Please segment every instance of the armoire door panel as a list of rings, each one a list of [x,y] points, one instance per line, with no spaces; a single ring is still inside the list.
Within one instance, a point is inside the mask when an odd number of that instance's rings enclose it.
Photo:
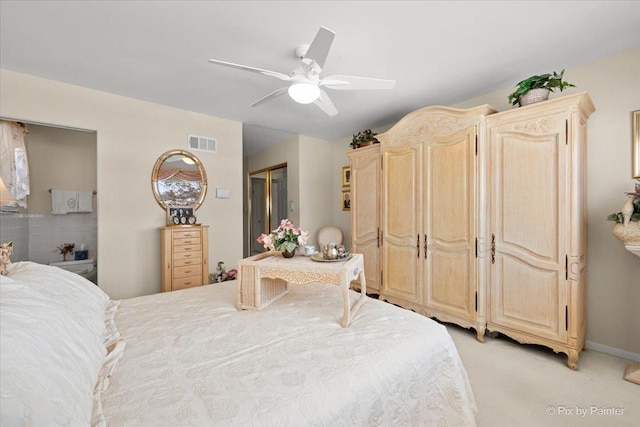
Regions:
[[[494,229],[500,244],[518,247],[541,259],[556,260],[565,255],[558,252],[565,219],[564,212],[565,194],[558,189],[565,187],[564,178],[566,174],[566,168],[559,166],[565,162],[565,145],[558,134],[531,136],[514,133],[504,133],[499,135],[493,148],[499,151],[493,155],[498,162],[492,164],[493,175],[497,179],[494,204],[495,213],[492,217],[496,222]]]
[[[425,195],[423,208],[424,236],[427,240],[428,255],[425,259],[424,280],[426,306],[470,320],[476,319],[475,306],[476,278],[475,254],[476,220],[476,178],[475,149],[476,127],[470,126],[450,135],[438,137],[425,145],[424,154]]]
[[[417,231],[419,210],[418,209],[418,179],[421,175],[418,170],[419,160],[416,149],[412,147],[401,152],[385,151],[384,176],[390,176],[394,178],[385,180],[385,224],[384,231],[387,235],[402,238],[415,238]]]
[[[473,164],[475,133],[473,127],[460,133],[445,138],[441,138],[435,142],[427,145],[425,150],[426,158],[425,176],[427,181],[426,185],[425,210],[429,237],[448,242],[463,242],[467,243],[472,239],[470,227],[474,226],[470,218],[474,216],[474,195],[475,169]]]
[[[385,255],[386,256],[383,273],[383,280],[384,294],[401,298],[414,302],[419,302],[420,294],[417,279],[418,264],[419,260],[416,255],[415,248],[397,245],[388,245]]]
[[[492,283],[492,304],[490,316],[490,322],[557,341],[564,341],[566,337],[566,331],[564,323],[564,309],[566,300],[564,280],[562,273],[556,270],[546,270],[538,268],[519,259],[506,255],[498,255],[494,267],[501,280]]]
[[[413,302],[419,303],[422,294],[419,290],[419,259],[418,238],[420,231],[421,171],[421,157],[422,147],[418,145],[409,145],[398,148],[383,148],[383,231],[382,235],[383,271],[383,294],[394,296]]]
[[[470,263],[469,254],[465,251],[448,252],[439,251],[431,254],[425,270],[425,275],[430,286],[427,287],[426,306],[466,318],[471,318],[475,311],[475,289],[473,285],[471,274],[473,267]]]
[[[362,254],[365,261],[364,267],[367,290],[380,291],[379,262],[379,249],[375,238],[371,241],[355,245],[356,253]]]
[[[350,211],[351,221],[351,251],[355,253],[361,253],[364,259],[365,275],[368,291],[380,292],[380,255],[379,240],[380,218],[380,151],[379,146],[366,147],[349,153],[351,160],[351,207]]]

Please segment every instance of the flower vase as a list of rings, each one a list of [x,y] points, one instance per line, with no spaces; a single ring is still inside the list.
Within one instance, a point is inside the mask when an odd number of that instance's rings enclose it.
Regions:
[[[282,254],[284,258],[292,258],[295,254],[296,247],[294,249],[290,251],[286,250],[283,251]]]

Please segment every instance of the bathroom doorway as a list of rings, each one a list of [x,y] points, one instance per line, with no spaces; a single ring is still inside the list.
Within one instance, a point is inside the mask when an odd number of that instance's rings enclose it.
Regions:
[[[249,173],[249,178],[249,235],[250,239],[249,243],[250,255],[254,255],[265,251],[262,245],[255,240],[263,233],[268,233],[272,230],[278,227],[281,220],[287,218],[287,167],[286,163]]]
[[[3,120],[18,121],[25,124],[28,132],[25,136],[25,143],[29,168],[30,193],[27,197],[27,208],[14,213],[3,213],[0,217],[0,230],[3,241],[14,241],[13,261],[31,261],[43,264],[64,261],[75,261],[77,251],[86,250],[78,255],[78,259],[93,259],[94,267],[97,262],[97,194],[93,194],[97,186],[97,133],[93,131],[69,128],[46,124],[3,118]],[[91,209],[85,209],[85,213],[52,214],[52,190],[61,190],[82,192],[91,198]],[[67,243],[74,244],[74,251],[64,257],[58,248]],[[94,268],[87,278],[97,283],[97,270]]]

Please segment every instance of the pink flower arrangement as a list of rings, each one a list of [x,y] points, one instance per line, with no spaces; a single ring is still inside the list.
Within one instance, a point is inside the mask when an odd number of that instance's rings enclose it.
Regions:
[[[258,237],[257,242],[264,245],[265,249],[273,251],[285,251],[292,252],[296,247],[305,245],[309,237],[309,233],[305,231],[302,231],[300,227],[295,227],[292,221],[288,219],[283,219],[277,229],[272,230],[270,234],[262,234]]]

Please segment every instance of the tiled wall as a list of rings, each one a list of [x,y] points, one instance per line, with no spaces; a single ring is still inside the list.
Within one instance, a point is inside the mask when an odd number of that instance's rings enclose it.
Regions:
[[[16,214],[2,213],[0,216],[0,243],[5,243],[13,241],[13,254],[11,257],[11,261],[29,260],[29,215],[23,214]]]
[[[79,250],[83,243],[89,251],[89,257],[96,259],[97,249],[97,218],[96,213],[88,214],[49,215],[31,214],[3,214],[0,218],[0,240],[4,242],[14,240],[14,255],[10,258],[14,261],[27,260],[45,264],[56,261],[63,261],[63,256],[55,249],[64,243],[75,243],[75,249]],[[73,260],[73,254],[68,254],[66,260]]]

